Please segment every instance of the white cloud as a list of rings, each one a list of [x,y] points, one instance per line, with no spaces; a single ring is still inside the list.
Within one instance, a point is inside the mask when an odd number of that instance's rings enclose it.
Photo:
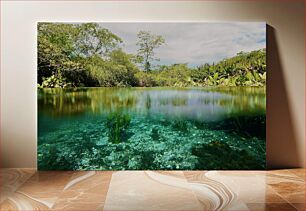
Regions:
[[[121,37],[124,41],[124,45],[123,47],[127,52],[136,54],[137,50],[136,41],[137,43],[137,33],[141,30],[149,31],[154,34],[161,35],[166,39],[166,45],[162,46],[156,50],[156,56],[160,58],[159,64],[186,63],[193,66],[197,66],[206,62],[210,63],[219,61],[227,57],[230,57],[241,51],[245,51],[246,52],[259,49],[266,47],[266,24],[257,22],[240,22],[220,23],[198,22],[191,23],[99,23],[104,27]]]

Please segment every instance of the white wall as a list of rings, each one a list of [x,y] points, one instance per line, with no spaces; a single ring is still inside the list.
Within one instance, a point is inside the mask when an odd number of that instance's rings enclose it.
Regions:
[[[268,65],[268,91],[267,160],[270,167],[291,167],[304,165],[305,115],[305,58],[304,5],[303,1],[239,1],[196,1],[192,2],[174,1],[165,2],[159,1],[115,1],[111,2],[103,1],[95,1],[89,2],[83,1],[1,1],[1,159],[3,167],[36,167],[37,118],[36,77],[36,21],[42,21],[189,21],[263,21],[274,28],[268,36],[268,59],[272,59]]]

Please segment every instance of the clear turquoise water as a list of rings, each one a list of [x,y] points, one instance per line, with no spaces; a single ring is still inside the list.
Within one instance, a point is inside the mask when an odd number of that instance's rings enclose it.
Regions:
[[[87,88],[65,89],[38,89],[38,169],[63,169],[67,170],[78,169],[94,170],[157,169],[181,169],[185,170],[198,169],[265,169],[265,125],[266,101],[265,88],[250,87],[218,88]]]

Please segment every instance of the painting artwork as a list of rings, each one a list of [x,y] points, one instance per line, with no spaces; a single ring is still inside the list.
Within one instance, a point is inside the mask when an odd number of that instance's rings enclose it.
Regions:
[[[37,165],[39,170],[214,170],[266,169],[266,23],[260,22],[93,22],[38,22],[37,27],[37,86],[38,120]]]

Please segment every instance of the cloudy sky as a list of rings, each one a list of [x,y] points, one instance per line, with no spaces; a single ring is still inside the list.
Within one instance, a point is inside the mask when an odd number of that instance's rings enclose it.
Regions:
[[[266,46],[266,23],[250,22],[232,22],[230,23],[101,23],[100,25],[110,30],[115,34],[122,38],[124,42],[123,48],[126,52],[136,54],[137,50],[136,41],[137,43],[137,33],[141,30],[149,31],[154,34],[163,36],[165,40],[165,44],[157,49],[156,50],[156,57],[160,58],[159,63],[155,62],[155,65],[160,64],[187,63],[191,66],[197,66],[207,62],[208,63],[216,62],[228,57],[235,56],[238,52],[243,51],[247,52],[267,47]]]

